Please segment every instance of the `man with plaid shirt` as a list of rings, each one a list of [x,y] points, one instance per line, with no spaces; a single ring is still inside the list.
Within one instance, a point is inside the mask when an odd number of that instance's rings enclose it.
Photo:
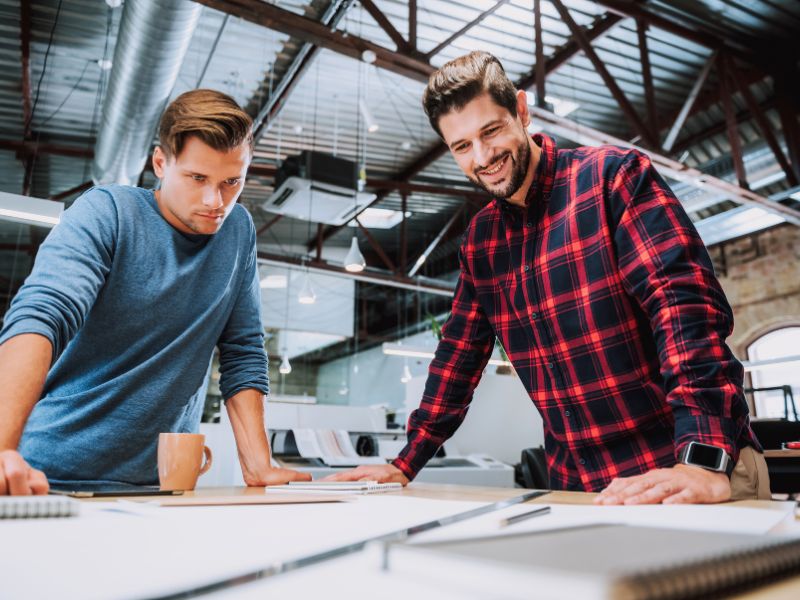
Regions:
[[[526,134],[530,120],[525,93],[514,89],[497,59],[485,52],[475,52],[448,63],[431,76],[423,101],[429,120],[469,179],[495,197],[470,223],[460,251],[460,274],[452,309],[430,370],[421,406],[408,419],[408,444],[391,465],[362,467],[331,478],[409,482],[461,424],[497,337],[543,418],[550,485],[552,489],[597,491],[599,504],[718,502],[732,498],[769,498],[767,467],[751,427],[742,389],[743,369],[724,341],[733,328],[732,314],[703,243],[675,196],[642,152],[610,146],[559,151],[550,137]],[[720,457],[719,464],[702,464],[702,457]]]

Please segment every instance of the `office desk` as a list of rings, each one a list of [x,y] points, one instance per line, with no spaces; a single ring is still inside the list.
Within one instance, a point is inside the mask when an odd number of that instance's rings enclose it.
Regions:
[[[392,532],[474,508],[473,502],[489,503],[518,496],[528,490],[416,483],[397,493],[359,498],[364,502],[284,506],[173,509],[133,505],[129,502],[109,507],[97,506],[79,518],[51,520],[34,519],[0,523],[0,598],[115,598],[150,598],[165,594],[163,588],[178,593],[261,570]],[[796,600],[800,595],[800,576],[738,597],[742,600]],[[555,492],[532,501],[538,503],[592,503],[592,494]],[[263,494],[263,488],[207,488],[186,494],[192,496]],[[407,502],[398,513],[399,496],[426,499],[424,510]],[[775,504],[755,501],[735,504],[769,511]],[[464,507],[458,510],[452,501],[464,501]],[[283,575],[270,581],[280,585]]]
[[[399,493],[405,496],[438,500],[494,502],[514,497],[526,492],[518,488],[500,488],[480,487],[440,484],[413,483]],[[755,590],[732,596],[737,600],[797,600],[800,596],[800,575],[796,577],[761,587]],[[545,496],[532,500],[530,504],[592,504],[595,494],[576,492],[551,492]],[[261,493],[262,488],[208,488],[186,493],[191,496],[230,495]],[[759,508],[765,510],[774,510],[780,508],[777,504],[764,501],[739,501],[728,504],[732,506]],[[794,523],[785,524],[774,533],[787,533],[791,531],[800,531],[800,518],[796,518]]]

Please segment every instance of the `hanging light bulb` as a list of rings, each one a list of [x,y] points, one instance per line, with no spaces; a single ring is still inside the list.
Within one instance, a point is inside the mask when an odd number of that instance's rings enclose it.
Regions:
[[[360,110],[366,126],[369,133],[376,133],[379,129],[379,125],[372,115],[367,105],[364,100],[360,100],[359,103]]]
[[[348,272],[360,272],[364,270],[366,266],[366,262],[364,257],[359,248],[357,237],[353,236],[351,243],[351,246],[345,258],[344,267]]]
[[[284,375],[291,374],[292,368],[288,358],[288,355],[284,354],[281,363],[279,367],[279,373]]]
[[[410,371],[409,367],[407,363],[405,363],[403,369],[402,375],[400,379],[401,383],[407,384],[412,378],[412,375]]]
[[[315,303],[316,299],[316,295],[311,284],[310,278],[307,272],[305,275],[303,286],[298,296],[298,301],[302,304],[310,305]]]

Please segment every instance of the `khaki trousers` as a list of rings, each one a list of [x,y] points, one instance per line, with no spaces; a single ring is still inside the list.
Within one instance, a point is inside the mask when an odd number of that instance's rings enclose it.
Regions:
[[[768,471],[764,455],[750,446],[746,446],[740,450],[739,458],[731,475],[731,500],[770,500],[771,496]]]

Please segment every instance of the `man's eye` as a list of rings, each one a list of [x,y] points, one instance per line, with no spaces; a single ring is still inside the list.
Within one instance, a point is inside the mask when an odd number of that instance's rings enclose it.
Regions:
[[[454,151],[457,152],[461,152],[465,151],[468,147],[468,144],[461,144],[454,147]]]
[[[489,136],[493,135],[498,132],[500,128],[498,127],[492,127],[484,132],[484,136]]]
[[[191,175],[192,179],[195,181],[196,181],[200,182],[205,180],[205,177],[201,175]]]
[[[240,180],[241,179],[235,178],[234,179],[230,179],[226,180],[226,183],[231,186],[235,186],[239,184]]]

